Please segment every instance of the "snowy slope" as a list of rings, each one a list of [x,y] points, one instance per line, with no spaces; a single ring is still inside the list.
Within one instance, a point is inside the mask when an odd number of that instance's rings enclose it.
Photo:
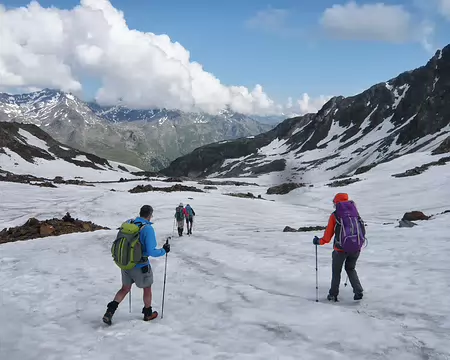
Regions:
[[[317,182],[313,188],[300,188],[285,196],[269,196],[264,194],[270,178],[256,179],[264,186],[239,188],[276,201],[238,199],[221,194],[236,190],[235,186],[221,187],[208,193],[157,193],[131,194],[126,191],[133,185],[126,183],[101,185],[91,188],[66,185],[53,189],[6,183],[0,189],[9,195],[3,196],[0,228],[22,224],[32,215],[44,220],[70,211],[73,216],[113,228],[136,213],[142,204],[149,203],[155,208],[155,229],[161,246],[166,235],[172,235],[174,207],[181,201],[191,204],[197,213],[193,237],[174,238],[168,260],[165,318],[146,324],[141,320],[142,291],[132,288],[132,313],[128,313],[128,297],[120,306],[111,328],[100,322],[106,306],[120,286],[120,273],[111,260],[109,249],[116,230],[49,238],[0,245],[0,287],[2,291],[0,311],[0,326],[0,359],[121,359],[147,355],[152,359],[350,359],[446,360],[450,358],[450,303],[447,296],[450,285],[450,243],[448,239],[450,214],[440,215],[411,229],[397,228],[394,223],[408,210],[421,210],[428,214],[437,214],[450,209],[450,165],[432,167],[421,175],[405,178],[392,178],[392,174],[425,163],[430,155],[409,155],[374,168],[365,175],[365,181],[335,190]],[[319,286],[321,302],[315,303],[315,262],[312,238],[315,233],[281,233],[285,225],[304,226],[325,224],[332,209],[331,200],[336,191],[347,191],[356,202],[368,226],[369,246],[363,250],[357,267],[366,295],[360,304],[353,302],[351,290],[341,285],[341,302],[333,305],[324,301],[330,282],[331,246],[319,247]],[[151,259],[155,278],[153,306],[160,311],[165,258]]]
[[[38,125],[57,140],[72,147],[111,159],[147,169],[160,169],[179,156],[187,153],[202,145],[226,139],[232,139],[259,134],[270,129],[271,125],[265,124],[245,115],[226,110],[215,116],[203,113],[194,113],[163,109],[131,109],[121,106],[101,106],[95,103],[86,103],[72,94],[49,89],[45,89],[37,92],[16,95],[0,93],[0,121],[13,121]]]
[[[349,97],[336,97],[327,102],[318,113],[286,120],[271,131],[256,136],[252,139],[244,139],[207,145],[173,161],[163,172],[169,176],[218,177],[257,176],[262,173],[281,173],[297,181],[310,182],[326,180],[339,176],[347,176],[364,172],[373,167],[406,154],[432,151],[438,149],[445,141],[450,142],[450,45],[432,57],[426,65],[411,71],[407,71],[388,81],[374,85],[362,93]],[[447,144],[442,151],[449,152],[450,148]]]
[[[21,175],[30,175],[52,179],[57,176],[62,176],[67,179],[79,178],[90,181],[109,180],[117,180],[123,177],[136,178],[128,172],[141,171],[138,168],[120,163],[112,162],[94,155],[71,148],[56,141],[37,126],[30,124],[23,124],[11,122],[0,122],[0,174],[6,172]]]

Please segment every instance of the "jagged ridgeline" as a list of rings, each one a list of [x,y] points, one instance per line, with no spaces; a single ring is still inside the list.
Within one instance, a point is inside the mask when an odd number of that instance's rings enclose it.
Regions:
[[[256,135],[271,129],[273,125],[263,123],[261,117],[257,120],[241,114],[226,110],[215,116],[203,114],[161,109],[135,110],[120,106],[104,107],[94,103],[86,103],[71,94],[53,90],[46,89],[41,91],[28,94],[12,95],[0,93],[0,121],[11,121],[34,124],[40,127],[57,140],[69,146],[112,160],[136,166],[145,170],[157,170],[169,165],[170,161],[208,143]]]
[[[448,152],[450,148],[450,45],[435,54],[426,65],[411,71],[404,72],[395,78],[375,85],[360,94],[350,97],[334,97],[316,114],[311,114],[286,120],[270,131],[254,137],[203,146],[186,155],[175,160],[162,172],[166,175],[200,177],[211,175],[221,177],[254,176],[270,173],[284,173],[308,181],[364,173],[379,164],[405,154],[422,151],[432,151],[436,153]]]

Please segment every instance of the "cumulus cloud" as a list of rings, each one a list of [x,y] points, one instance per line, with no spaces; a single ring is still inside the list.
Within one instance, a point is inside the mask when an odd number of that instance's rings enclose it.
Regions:
[[[411,14],[400,5],[386,5],[382,3],[359,5],[353,1],[343,5],[335,5],[325,10],[320,21],[324,28],[336,36],[347,39],[376,40],[398,42],[402,42],[409,38],[409,33],[411,18]]]
[[[439,7],[442,14],[443,15],[450,20],[450,0],[439,0]]]
[[[417,42],[423,45],[425,49],[430,50],[432,46],[430,38],[433,33],[433,27],[430,23],[417,24],[412,14],[401,5],[387,5],[383,3],[358,4],[353,1],[351,1],[346,4],[342,5],[337,4],[325,10],[320,19],[320,23],[324,28],[328,32],[333,36],[341,39],[352,40],[381,41],[394,43]]]
[[[299,109],[300,113],[301,114],[318,112],[323,106],[327,102],[333,97],[329,96],[320,96],[316,98],[312,98],[306,93],[304,93],[301,99],[299,99],[294,103],[292,99],[293,98],[289,98],[286,107],[288,109]]]
[[[39,88],[50,87],[81,94],[83,87],[81,79],[92,77],[101,83],[95,98],[100,104],[117,104],[119,99],[123,105],[135,108],[163,107],[188,111],[201,111],[215,113],[228,106],[233,110],[243,113],[265,115],[281,113],[286,109],[284,105],[276,104],[258,84],[253,90],[240,86],[225,86],[212,74],[204,70],[201,64],[190,60],[190,52],[177,42],[172,42],[168,35],[158,35],[129,29],[122,12],[113,7],[109,0],[82,0],[80,5],[70,10],[62,10],[55,8],[44,8],[34,1],[26,7],[5,10],[0,4],[0,88]]]

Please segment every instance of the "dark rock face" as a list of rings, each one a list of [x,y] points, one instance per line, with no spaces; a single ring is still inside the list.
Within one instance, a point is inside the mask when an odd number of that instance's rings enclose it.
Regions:
[[[175,176],[189,175],[195,177],[204,177],[217,172],[222,177],[234,177],[249,173],[258,174],[259,169],[270,157],[258,151],[276,139],[284,140],[284,153],[277,153],[278,157],[288,153],[298,160],[297,172],[306,172],[310,169],[329,164],[325,169],[339,171],[335,176],[349,176],[364,173],[378,164],[391,160],[406,153],[416,152],[434,140],[447,138],[434,153],[441,153],[449,151],[449,139],[450,131],[446,130],[450,122],[450,45],[435,54],[426,65],[411,71],[407,71],[388,81],[373,86],[358,95],[345,98],[341,96],[332,98],[318,113],[286,120],[270,131],[250,139],[243,139],[200,147],[193,152],[174,161],[163,171],[166,175]],[[305,151],[330,148],[330,153],[322,153],[321,158],[306,161],[302,161]],[[430,135],[432,140],[416,144],[417,140]],[[363,141],[375,133],[378,134],[375,140]],[[280,161],[278,169],[267,169],[267,171],[283,171]],[[236,159],[223,166],[225,159]],[[365,163],[365,159],[371,159],[371,164]]]
[[[165,182],[182,182],[184,181],[180,178],[176,178],[170,177],[164,180],[161,181]]]
[[[92,154],[86,153],[69,147],[56,141],[52,137],[35,125],[12,122],[0,122],[0,148],[6,148],[16,153],[21,157],[28,162],[33,163],[35,158],[39,158],[47,160],[52,160],[59,158],[63,160],[74,164],[81,167],[87,167],[99,170],[106,170],[98,166],[99,165],[112,169],[112,167],[107,160]],[[48,151],[39,147],[27,143],[27,139],[19,133],[20,128],[46,143]],[[76,159],[77,155],[86,157],[88,161],[85,161]]]
[[[285,170],[286,166],[286,160],[282,159],[278,159],[271,162],[270,163],[257,166],[253,167],[250,171],[255,175],[266,174],[272,172],[277,172]]]
[[[203,177],[218,170],[226,159],[238,158],[253,154],[257,155],[258,149],[267,145],[275,139],[280,138],[288,137],[295,126],[305,123],[309,116],[299,117],[288,119],[278,125],[273,129],[268,132],[258,135],[251,139],[247,138],[240,139],[223,143],[221,142],[208,145],[198,148],[191,153],[175,160],[165,169],[160,172],[167,176],[176,176]]]
[[[295,183],[283,183],[283,184],[275,186],[272,187],[268,189],[266,193],[269,195],[274,195],[272,194],[281,195],[287,194],[290,192],[295,189],[306,186],[305,184]]]
[[[361,181],[359,178],[353,178],[355,179],[349,178],[351,179],[340,180],[336,180],[331,183],[327,184],[327,186],[332,187],[340,187],[347,186],[354,183]]]
[[[40,221],[34,218],[30,218],[24,225],[7,229],[3,229],[0,233],[0,244],[5,243],[46,237],[49,236],[55,236],[79,232],[89,232],[99,230],[110,230],[109,228],[100,226],[88,221],[84,221],[72,218],[68,212],[62,219],[55,218],[48,220]]]
[[[446,165],[448,161],[449,163],[450,161],[450,157],[442,157],[437,161],[431,162],[415,168],[407,170],[405,172],[397,174],[394,174],[391,176],[399,178],[413,176],[420,175],[431,167],[434,166],[439,166]]]
[[[419,211],[411,211],[413,212],[408,212],[404,214],[402,220],[412,221],[425,220],[429,220],[430,218],[430,216],[425,215],[423,212]]]
[[[219,189],[215,186],[210,186],[208,185],[203,187],[205,188],[203,189],[208,190],[215,190]]]
[[[450,152],[450,136],[449,136],[441,143],[439,147],[435,149],[432,153],[434,155],[448,153]]]
[[[237,181],[217,181],[205,180],[201,180],[197,182],[199,183],[197,184],[206,185],[225,186],[233,186],[231,185],[238,186],[259,186],[258,184],[254,183],[243,182]]]
[[[183,191],[188,192],[201,192],[203,193],[204,191],[195,187],[190,186],[186,186],[179,184],[177,184],[170,187],[155,187],[151,185],[139,185],[134,188],[129,190],[130,193],[139,193],[155,191],[166,192],[179,192]]]

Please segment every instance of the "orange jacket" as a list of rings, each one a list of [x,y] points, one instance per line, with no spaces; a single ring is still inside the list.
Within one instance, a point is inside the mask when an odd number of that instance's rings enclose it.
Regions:
[[[329,218],[328,224],[323,237],[320,240],[320,245],[323,245],[329,243],[333,237],[335,233],[336,219],[334,215],[334,213],[332,213]],[[333,203],[336,204],[340,202],[344,202],[349,200],[348,194],[344,193],[338,193],[333,200]],[[344,252],[343,250],[338,248],[334,245],[334,250],[338,252]]]

